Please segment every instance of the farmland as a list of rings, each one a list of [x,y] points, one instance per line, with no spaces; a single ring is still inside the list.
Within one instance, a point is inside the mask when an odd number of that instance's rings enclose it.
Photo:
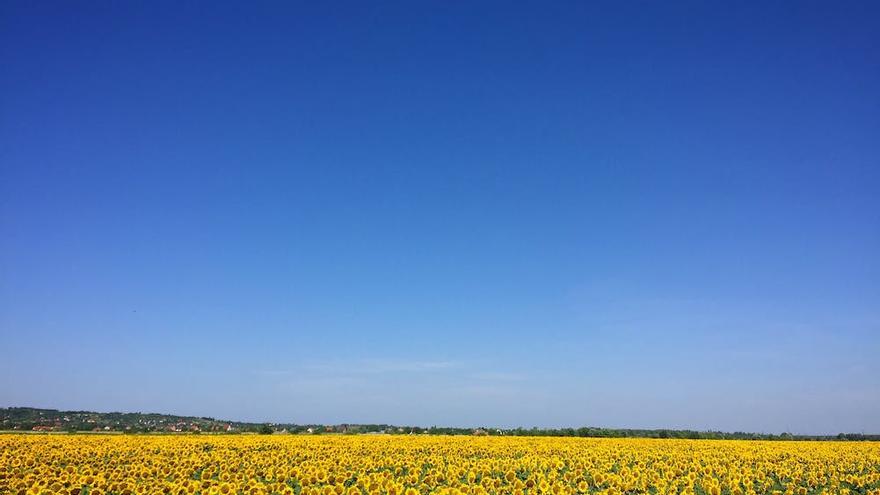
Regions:
[[[792,495],[851,493],[880,495],[880,442],[791,442],[557,438],[535,437],[361,436],[196,436],[0,435],[0,493],[27,495],[51,494],[84,495],[180,494],[399,495],[527,495],[622,494],[626,493],[722,495],[769,494]]]

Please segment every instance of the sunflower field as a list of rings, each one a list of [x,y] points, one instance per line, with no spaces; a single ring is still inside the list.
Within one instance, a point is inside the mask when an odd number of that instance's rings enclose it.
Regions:
[[[248,494],[325,495],[466,495],[684,494],[715,495],[775,494],[779,495],[840,494],[880,495],[880,442],[789,442],[513,437],[227,435],[152,436],[94,435],[7,435],[0,435],[0,494],[130,495],[139,494],[221,495]]]

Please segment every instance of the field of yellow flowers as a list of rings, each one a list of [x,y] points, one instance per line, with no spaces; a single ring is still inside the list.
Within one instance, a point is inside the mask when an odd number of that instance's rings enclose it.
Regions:
[[[792,495],[849,493],[880,495],[880,443],[788,442],[500,437],[359,436],[176,436],[0,435],[0,493],[26,495],[53,494],[121,495],[144,494],[230,495],[235,494],[359,495],[527,495],[622,494],[626,493],[719,495],[764,494]]]

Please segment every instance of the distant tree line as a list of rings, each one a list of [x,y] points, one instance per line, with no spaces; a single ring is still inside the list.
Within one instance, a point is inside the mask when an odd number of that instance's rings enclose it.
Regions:
[[[776,434],[733,432],[660,429],[617,429],[590,427],[549,429],[533,428],[502,429],[485,427],[474,428],[399,426],[384,424],[349,424],[329,425],[313,424],[309,425],[237,422],[220,420],[210,417],[181,416],[150,413],[101,413],[85,411],[62,411],[47,409],[14,407],[0,409],[0,430],[74,432],[97,431],[131,433],[221,433],[228,434],[245,433],[274,434],[279,433],[320,435],[325,434],[456,435],[585,437],[596,438],[633,438],[730,440],[741,440],[880,441],[880,434],[866,434],[842,433],[836,435],[809,436],[786,433]]]

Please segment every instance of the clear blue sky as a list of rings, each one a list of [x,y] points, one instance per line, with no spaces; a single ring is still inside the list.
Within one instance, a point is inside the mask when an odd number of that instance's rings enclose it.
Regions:
[[[156,411],[239,419],[305,422],[378,422],[449,425],[665,427],[807,433],[880,432],[880,4],[876,2],[477,2],[341,2],[8,2],[0,10],[0,404],[99,410]]]

